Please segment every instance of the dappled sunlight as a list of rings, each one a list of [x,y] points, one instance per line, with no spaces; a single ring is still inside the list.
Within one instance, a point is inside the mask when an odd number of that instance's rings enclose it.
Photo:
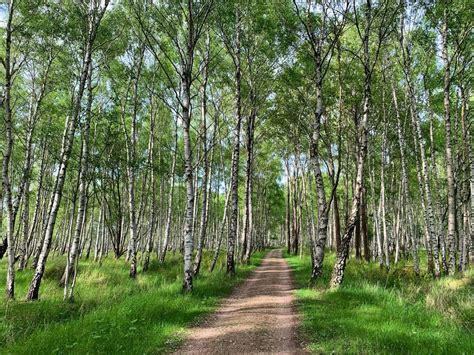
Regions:
[[[466,277],[462,277],[464,278],[456,279],[450,279],[446,280],[443,284],[445,288],[446,287],[453,290],[458,290],[458,289],[466,287],[472,284],[473,282],[472,278]]]

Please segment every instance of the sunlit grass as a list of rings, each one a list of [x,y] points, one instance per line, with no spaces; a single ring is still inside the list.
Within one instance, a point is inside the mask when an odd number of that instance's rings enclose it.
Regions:
[[[128,278],[128,265],[124,260],[106,259],[101,266],[91,261],[81,261],[75,303],[62,302],[62,289],[58,284],[65,265],[64,258],[52,258],[48,263],[47,270],[38,302],[23,302],[32,273],[31,269],[17,274],[17,300],[12,302],[0,301],[0,353],[19,354],[124,353],[128,354],[157,353],[173,347],[181,338],[186,327],[213,311],[221,298],[229,294],[233,287],[245,278],[248,274],[260,261],[264,253],[260,252],[253,255],[250,266],[241,266],[237,268],[237,275],[232,279],[225,274],[223,258],[212,275],[207,272],[210,255],[206,252],[201,274],[196,280],[194,292],[189,296],[181,293],[182,271],[182,261],[179,255],[171,255],[165,264],[151,263],[148,273],[139,273],[135,281]],[[5,284],[5,262],[0,263],[0,283]]]
[[[427,275],[417,278],[414,273],[409,261],[404,261],[389,271],[380,269],[378,265],[354,260],[349,260],[344,285],[335,291],[327,288],[334,260],[334,254],[330,253],[326,258],[324,265],[324,276],[312,286],[308,283],[311,267],[310,257],[287,257],[293,269],[297,283],[300,288],[297,292],[298,305],[303,315],[303,330],[312,351],[319,353],[401,353],[406,354],[435,353],[470,354],[474,353],[474,274],[471,270],[463,275],[436,281]]]

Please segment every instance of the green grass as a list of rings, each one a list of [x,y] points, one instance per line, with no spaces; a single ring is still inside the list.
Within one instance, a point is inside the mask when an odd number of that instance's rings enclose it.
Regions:
[[[224,264],[222,259],[213,275],[206,272],[211,255],[205,254],[201,275],[194,281],[194,293],[186,295],[181,293],[182,271],[182,261],[180,255],[170,255],[165,265],[152,264],[148,272],[139,274],[136,280],[128,279],[128,264],[123,260],[106,259],[101,266],[91,261],[81,261],[77,285],[77,295],[74,303],[62,302],[62,289],[58,285],[65,263],[64,258],[52,258],[48,263],[40,294],[40,302],[23,302],[32,274],[31,270],[16,273],[16,301],[6,302],[3,297],[0,301],[0,354],[102,354],[121,353],[128,354],[159,353],[172,348],[180,341],[184,333],[184,329],[216,309],[219,300],[229,294],[234,286],[243,280],[259,263],[265,253],[261,252],[254,255],[249,266],[241,266],[237,268],[237,276],[229,278],[222,269]],[[5,285],[5,262],[0,263],[0,284]]]
[[[365,353],[436,354],[440,353],[461,354],[474,354],[474,271],[470,271],[461,276],[446,278],[436,281],[426,275],[417,280],[409,261],[405,261],[388,271],[382,270],[376,265],[357,261],[353,259],[348,262],[344,283],[339,289],[330,291],[327,287],[334,260],[334,253],[326,255],[324,266],[324,276],[313,285],[308,284],[311,268],[311,257],[286,256],[294,271],[295,278],[298,286],[297,297],[298,306],[303,316],[302,328],[309,345],[310,350],[316,353]]]

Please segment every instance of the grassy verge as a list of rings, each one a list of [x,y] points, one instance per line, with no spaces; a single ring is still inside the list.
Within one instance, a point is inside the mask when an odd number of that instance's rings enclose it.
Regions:
[[[192,295],[185,295],[181,293],[182,262],[180,257],[171,255],[165,265],[152,264],[148,272],[139,274],[136,280],[129,280],[128,275],[128,265],[122,260],[107,259],[101,266],[90,261],[81,262],[77,285],[77,296],[75,303],[63,303],[62,298],[62,290],[58,285],[64,266],[64,258],[52,258],[47,267],[47,272],[42,285],[40,301],[31,303],[22,301],[32,276],[32,270],[17,273],[17,301],[7,302],[2,298],[0,302],[0,354],[71,354],[124,353],[128,354],[159,353],[174,346],[181,339],[185,328],[214,310],[221,298],[227,296],[235,285],[242,281],[260,262],[265,253],[261,252],[253,255],[250,265],[237,267],[237,275],[230,279],[220,267],[212,274],[206,272],[211,255],[206,253],[201,275],[195,281],[195,289]],[[0,284],[5,285],[5,262],[0,263]],[[219,265],[224,265],[222,259]]]
[[[311,351],[318,353],[383,353],[426,354],[431,353],[474,354],[474,271],[470,271],[461,276],[446,278],[436,281],[427,276],[417,279],[414,275],[410,263],[406,261],[389,271],[382,270],[376,265],[350,260],[348,264],[344,284],[337,290],[329,290],[327,286],[334,261],[334,254],[328,254],[324,264],[324,276],[314,285],[308,284],[311,267],[310,257],[286,256],[291,266],[298,286],[297,297],[298,306],[303,316],[303,329]]]

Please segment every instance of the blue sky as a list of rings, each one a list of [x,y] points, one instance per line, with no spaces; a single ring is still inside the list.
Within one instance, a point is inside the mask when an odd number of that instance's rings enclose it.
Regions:
[[[6,18],[7,6],[6,4],[0,4],[0,27],[3,27],[5,23]]]

